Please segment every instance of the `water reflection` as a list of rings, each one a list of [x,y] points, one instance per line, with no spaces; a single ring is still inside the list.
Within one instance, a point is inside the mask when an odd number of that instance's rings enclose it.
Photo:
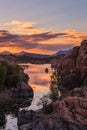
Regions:
[[[49,87],[50,86],[49,81],[50,83],[50,76],[52,73],[51,65],[49,64],[39,65],[29,64],[29,65],[28,69],[25,69],[25,73],[27,73],[28,74],[30,78],[29,83],[31,86],[32,87],[36,86],[37,87]],[[47,67],[49,69],[49,73],[46,73],[45,70]]]
[[[31,106],[24,108],[30,110],[31,109],[36,110],[41,108],[43,106],[37,106],[37,104],[40,98],[44,95],[48,94],[49,93],[50,81],[50,77],[52,73],[53,69],[52,71],[51,66],[50,64],[39,65],[29,64],[29,67],[25,69],[25,73],[27,73],[28,74],[30,78],[29,83],[32,88],[33,88],[34,92],[34,98],[32,102]],[[49,71],[47,72],[49,73],[46,73],[46,69],[47,67]]]

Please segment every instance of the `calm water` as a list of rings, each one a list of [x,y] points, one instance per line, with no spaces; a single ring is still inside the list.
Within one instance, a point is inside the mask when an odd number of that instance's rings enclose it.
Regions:
[[[50,76],[52,73],[51,65],[50,64],[38,65],[32,64],[28,64],[27,63],[28,67],[25,67],[25,74],[26,72],[29,76],[30,77],[29,84],[33,89],[34,91],[34,96],[33,100],[31,104],[31,106],[24,108],[22,109],[31,110],[29,109],[36,110],[37,110],[41,108],[43,106],[37,106],[37,104],[40,98],[44,95],[49,93],[50,80]],[[7,116],[6,114],[6,119],[7,121],[5,129],[0,129],[3,130],[18,130],[17,125],[17,118],[15,118],[12,114],[8,114]],[[50,69],[49,70],[49,71],[47,74],[45,71],[46,68]],[[25,65],[27,64],[23,64],[21,65]],[[21,111],[21,108],[20,109]]]

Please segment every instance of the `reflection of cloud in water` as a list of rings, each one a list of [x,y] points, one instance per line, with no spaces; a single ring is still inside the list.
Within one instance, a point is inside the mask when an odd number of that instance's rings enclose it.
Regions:
[[[32,66],[34,67],[31,67],[31,65],[28,69],[28,71],[32,72],[30,73],[35,72],[33,73],[38,72],[40,71],[40,68]]]
[[[31,86],[32,87],[36,86],[37,87],[41,86],[39,87],[45,87],[43,86],[49,87],[50,83],[50,76],[52,72],[51,68],[49,64],[42,65],[38,65],[30,64],[28,69],[26,71],[29,75],[30,78],[29,83]],[[48,68],[49,69],[49,73],[45,73],[45,69]]]
[[[37,75],[32,76],[30,79],[30,84],[42,85],[40,86],[45,85],[46,86],[49,82],[50,76],[49,75],[45,75],[45,76],[41,74],[39,76],[39,73],[37,77]]]
[[[28,69],[26,71],[27,75],[28,73],[30,78],[29,83],[32,88],[33,88],[34,92],[34,96],[31,106],[30,106],[25,109],[29,109],[30,110],[31,109],[36,110],[41,108],[41,106],[37,106],[38,101],[39,101],[42,96],[48,94],[49,93],[50,81],[50,75],[52,74],[51,65],[47,64],[43,65],[34,65],[30,64]],[[48,68],[49,69],[49,73],[45,73],[45,69]]]
[[[31,68],[31,65],[28,69],[28,70],[31,74],[35,74],[40,73],[38,74],[42,73],[40,74],[45,73],[43,74],[47,73],[45,71],[46,68],[49,68],[49,73],[51,73],[51,69],[47,66],[47,67],[43,65],[44,66],[40,65],[42,66],[38,65],[40,66],[32,66]]]
[[[44,86],[36,85],[33,84],[33,87],[32,87],[34,91],[38,91],[40,92],[43,91],[41,92],[48,91],[49,88]]]
[[[48,81],[44,80],[38,81],[38,79],[35,79],[33,82],[33,84],[40,85],[42,86],[43,84],[44,86],[48,85]]]

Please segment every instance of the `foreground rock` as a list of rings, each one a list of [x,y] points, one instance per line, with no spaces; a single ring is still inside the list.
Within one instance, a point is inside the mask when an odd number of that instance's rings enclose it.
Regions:
[[[0,100],[7,100],[5,99],[9,100],[13,98],[25,98],[23,99],[29,98],[33,98],[33,90],[30,86],[23,82],[22,82],[18,84],[16,88],[6,89],[0,92]]]
[[[35,115],[35,112],[33,110],[27,111],[23,110],[19,112],[18,115],[18,124],[19,126],[25,124],[26,124],[32,120]]]
[[[54,103],[54,111],[55,111],[57,112],[58,110],[59,116],[62,120],[66,122],[67,126],[73,129],[80,130],[80,129],[82,130],[86,130],[87,128],[87,97],[86,99],[82,97],[68,97],[64,98],[62,101],[58,101]]]
[[[33,90],[30,86],[23,82],[22,82],[18,84],[16,88],[11,89],[10,96],[16,98],[26,98],[24,99],[28,98],[32,98],[33,96]]]
[[[66,89],[66,91],[69,91],[77,87],[81,87],[82,86],[87,85],[87,40],[85,40],[81,42],[81,46],[77,47],[74,47],[72,51],[66,54],[61,62],[58,67],[58,73],[60,77],[59,80],[60,84],[59,88],[62,94],[63,93],[64,94]]]
[[[67,96],[64,98],[60,100],[58,100],[52,104],[53,110],[50,114],[46,115],[41,113],[40,114],[36,113],[33,111],[32,110],[28,111],[22,110],[24,111],[19,112],[18,117],[18,125],[20,129],[21,130],[87,130],[87,95],[87,91],[86,87],[82,92],[82,95],[85,95],[81,97],[80,94],[80,90],[77,88],[78,89],[74,90],[73,91],[75,95],[75,91],[76,92],[78,96]],[[71,92],[72,94],[72,91]]]

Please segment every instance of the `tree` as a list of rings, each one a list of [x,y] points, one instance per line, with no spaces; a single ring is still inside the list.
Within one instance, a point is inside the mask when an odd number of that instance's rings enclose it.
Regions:
[[[49,95],[50,99],[54,100],[53,101],[57,100],[59,95],[58,92],[58,74],[56,70],[55,73],[54,71],[51,77],[50,90],[50,94]]]
[[[5,61],[1,61],[0,64],[0,86],[1,90],[3,87],[6,88],[16,87],[18,83],[22,82],[26,82],[27,82],[28,79],[26,77],[26,81],[25,81],[25,78],[24,73],[20,66],[15,64],[9,64],[9,63]]]
[[[0,64],[0,88],[2,88],[4,86],[7,74],[7,69],[4,65],[3,67],[1,63]]]
[[[23,81],[23,74],[19,66],[17,65],[9,65],[8,68],[7,75],[8,75],[6,79],[6,86],[10,87],[15,86],[16,88],[16,86],[19,82]]]
[[[50,98],[49,100],[49,95],[43,95],[42,99],[41,97],[38,103],[36,104],[39,105],[37,106],[42,105],[42,109],[44,113],[48,114],[51,110],[51,107],[50,109],[49,105],[51,102]]]

